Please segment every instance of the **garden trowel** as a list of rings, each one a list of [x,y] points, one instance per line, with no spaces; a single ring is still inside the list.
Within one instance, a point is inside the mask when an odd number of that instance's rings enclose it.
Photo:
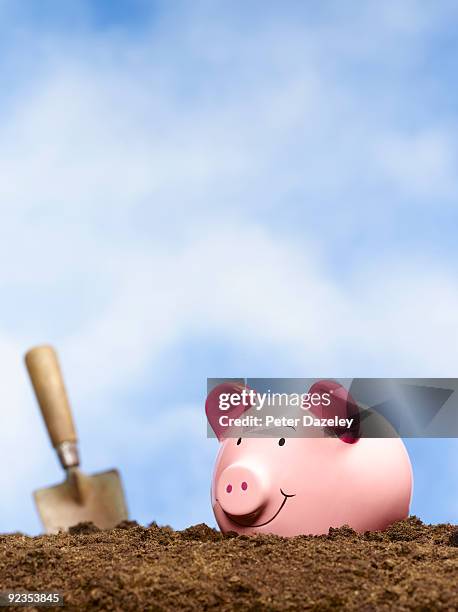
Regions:
[[[117,470],[112,470],[90,476],[82,473],[79,468],[79,458],[76,433],[68,400],[56,353],[51,346],[39,346],[28,351],[25,356],[25,361],[52,444],[66,473],[66,480],[61,484],[35,491],[34,496],[38,511],[47,533],[56,533],[80,522],[91,521],[100,528],[112,528],[127,518],[127,510],[119,474]]]

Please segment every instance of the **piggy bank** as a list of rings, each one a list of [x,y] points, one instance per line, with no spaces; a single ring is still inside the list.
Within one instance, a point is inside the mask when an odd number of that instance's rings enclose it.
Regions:
[[[309,437],[223,437],[214,426],[221,443],[214,470],[211,489],[211,501],[216,521],[223,532],[234,531],[241,534],[270,533],[285,536],[328,533],[329,528],[347,525],[360,532],[385,529],[393,522],[407,517],[412,493],[412,473],[410,461],[402,440],[398,437],[373,438],[342,435],[340,430],[334,436],[324,431]],[[210,424],[213,417],[207,408]]]

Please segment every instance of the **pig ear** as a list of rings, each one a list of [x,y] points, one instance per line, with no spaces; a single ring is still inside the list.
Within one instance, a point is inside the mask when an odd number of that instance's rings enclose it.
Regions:
[[[229,432],[229,427],[220,424],[219,420],[221,416],[225,415],[230,418],[237,418],[241,416],[243,412],[251,407],[251,403],[244,405],[240,401],[240,405],[232,405],[226,399],[233,394],[239,394],[244,390],[249,390],[246,386],[240,383],[228,382],[216,386],[208,395],[206,401],[205,408],[208,421],[219,441],[223,441]],[[229,403],[229,408],[225,409],[221,409],[221,399],[225,407]]]
[[[332,433],[338,437],[344,442],[352,444],[358,441],[360,437],[360,411],[358,406],[351,395],[343,386],[336,382],[324,380],[313,384],[309,391],[310,395],[317,392],[323,399],[323,394],[328,394],[330,399],[329,405],[325,405],[329,402],[322,402],[317,406],[311,406],[310,411],[319,418],[348,418],[353,419],[352,424],[350,428],[337,426],[330,428]]]

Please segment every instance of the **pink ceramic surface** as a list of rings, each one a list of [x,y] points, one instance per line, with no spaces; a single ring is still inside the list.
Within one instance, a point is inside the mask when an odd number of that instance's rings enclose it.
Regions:
[[[338,437],[328,437],[301,438],[247,438],[223,440],[215,465],[211,491],[212,504],[217,523],[223,532],[234,531],[241,533],[274,533],[284,536],[327,533],[330,527],[338,527],[346,524],[360,532],[367,530],[383,530],[393,522],[404,518],[408,515],[412,489],[412,474],[410,461],[402,440],[398,438],[361,438],[351,443]]]

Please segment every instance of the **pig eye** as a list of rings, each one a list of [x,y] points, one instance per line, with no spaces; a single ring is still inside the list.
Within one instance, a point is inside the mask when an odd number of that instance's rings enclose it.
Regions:
[[[240,438],[238,439],[236,444],[239,445],[241,444],[241,440],[243,439]]]
[[[285,438],[281,438],[278,443],[280,445],[278,446],[283,446],[285,443]]]

